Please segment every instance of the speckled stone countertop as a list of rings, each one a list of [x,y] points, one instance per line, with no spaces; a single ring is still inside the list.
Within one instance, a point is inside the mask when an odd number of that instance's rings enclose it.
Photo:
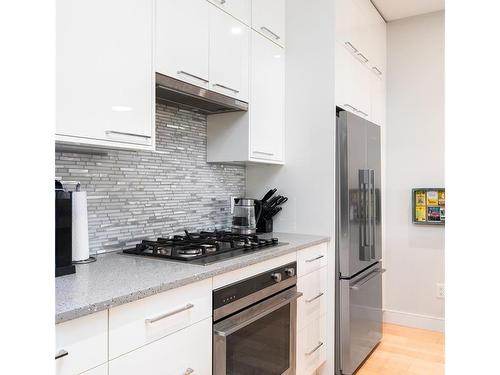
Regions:
[[[96,262],[78,266],[75,274],[59,277],[55,279],[56,291],[56,313],[55,322],[59,323],[140,299],[171,289],[244,267],[324,242],[329,241],[329,237],[324,236],[277,233],[273,233],[266,236],[279,238],[280,242],[288,244],[274,247],[203,266],[159,259],[155,259],[124,254],[120,252],[99,255]]]

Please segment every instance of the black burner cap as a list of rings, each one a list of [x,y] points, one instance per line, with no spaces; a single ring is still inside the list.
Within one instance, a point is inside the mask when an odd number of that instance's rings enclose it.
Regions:
[[[272,238],[271,240],[273,244],[277,244],[278,242],[278,238]]]

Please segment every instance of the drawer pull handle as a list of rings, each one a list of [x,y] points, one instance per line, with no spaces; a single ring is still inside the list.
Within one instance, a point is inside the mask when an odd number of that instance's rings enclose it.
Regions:
[[[357,53],[358,51],[358,50],[353,44],[349,42],[345,42],[346,47],[353,53]]]
[[[151,324],[163,319],[174,315],[188,310],[193,308],[195,306],[194,305],[190,303],[185,306],[181,308],[172,311],[158,316],[154,318],[146,319],[144,323]]]
[[[184,375],[189,375],[194,373],[194,370],[191,368],[187,368],[185,372],[184,371]]]
[[[381,76],[382,74],[382,72],[376,67],[372,67],[372,69],[377,75]]]
[[[263,27],[262,25],[261,30],[266,32],[268,33],[272,36],[277,40],[281,39],[280,38],[280,36],[268,28],[264,26]]]
[[[324,257],[324,255],[319,255],[321,256],[318,256],[314,258],[306,260],[305,261],[306,263],[310,263],[314,261],[318,260]]]
[[[358,110],[356,111],[366,117],[368,117],[368,114],[360,110]]]
[[[184,75],[197,79],[206,83],[210,82],[208,80],[204,78],[190,73],[182,70],[179,71],[177,71],[177,74],[180,75]]]
[[[310,356],[311,355],[315,352],[322,346],[323,346],[323,342],[319,342],[317,346],[310,351],[306,353],[305,352],[306,356]]]
[[[240,91],[217,83],[213,84],[214,87],[218,87],[234,92],[236,94],[238,94]]]
[[[270,156],[274,156],[274,153],[265,152],[261,151],[253,151],[254,154],[261,154]]]
[[[369,59],[365,57],[362,53],[358,52],[357,55],[360,59],[361,57],[361,59],[363,63],[367,63],[369,60]]]
[[[57,360],[68,355],[69,354],[68,351],[64,350],[60,350],[57,354],[56,353],[55,360]]]
[[[130,133],[118,131],[110,130],[106,130],[105,133],[107,137],[114,135],[112,134],[119,135],[124,135],[129,136],[142,138],[149,139],[151,138],[151,136],[139,134]]]
[[[320,293],[316,296],[310,299],[305,301],[306,303],[310,303],[324,295],[324,293],[322,292]]]

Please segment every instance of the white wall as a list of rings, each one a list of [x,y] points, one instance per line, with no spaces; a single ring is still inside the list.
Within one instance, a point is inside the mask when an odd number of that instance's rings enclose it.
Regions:
[[[411,189],[418,187],[444,187],[444,11],[430,14],[408,18],[388,23],[387,32],[388,67],[387,84],[386,172],[385,241],[384,265],[386,269],[384,284],[384,302],[386,321],[441,331],[444,327],[444,300],[436,299],[436,283],[444,283],[444,226],[418,226],[411,223]]]
[[[299,0],[286,0],[286,7],[286,121],[285,154],[286,164],[282,166],[247,166],[247,196],[261,198],[268,189],[276,186],[280,193],[289,197],[289,201],[283,206],[283,210],[275,219],[274,231],[329,235],[333,238],[334,230],[334,137],[335,122],[334,91],[334,0],[317,0],[313,7],[309,1]],[[333,306],[334,264],[333,247],[329,246],[329,283],[332,287],[328,292],[328,301],[332,303],[328,308],[328,342],[333,344]],[[329,359],[328,366],[333,365],[333,345],[328,345]],[[332,375],[333,369],[327,368],[324,373]]]

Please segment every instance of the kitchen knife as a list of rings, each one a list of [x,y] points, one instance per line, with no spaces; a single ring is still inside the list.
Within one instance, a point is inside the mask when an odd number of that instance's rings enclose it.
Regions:
[[[276,196],[272,198],[267,203],[268,208],[271,208],[278,200],[279,199],[284,198],[280,195]]]
[[[262,203],[268,202],[266,201],[271,198],[271,197],[277,190],[278,189],[274,188],[270,190],[269,190],[264,196],[261,201],[262,201]]]
[[[275,205],[276,206],[280,205],[286,202],[289,199],[286,197],[280,197],[282,198],[278,200]]]

